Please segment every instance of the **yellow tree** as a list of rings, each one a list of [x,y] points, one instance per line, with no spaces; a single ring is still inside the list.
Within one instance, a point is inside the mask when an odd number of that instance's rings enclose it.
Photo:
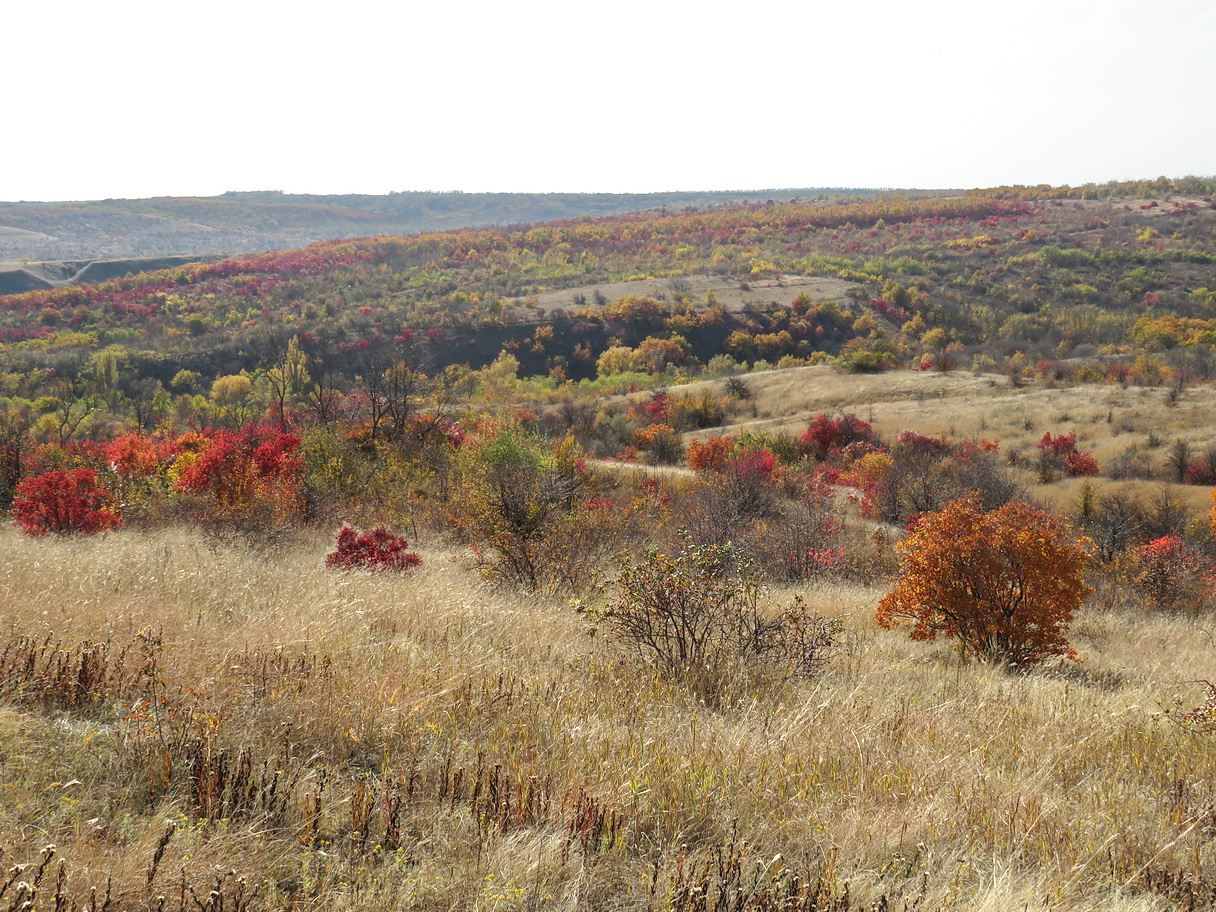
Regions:
[[[1074,614],[1090,590],[1082,576],[1090,558],[1084,542],[1074,541],[1060,518],[1028,503],[1014,502],[985,514],[975,494],[947,504],[943,509],[926,517],[900,546],[901,577],[895,589],[879,602],[876,619],[880,626],[891,627],[910,620],[913,640],[932,640],[941,635],[959,642],[964,652],[1020,667],[1054,656],[1077,658],[1065,636]]]

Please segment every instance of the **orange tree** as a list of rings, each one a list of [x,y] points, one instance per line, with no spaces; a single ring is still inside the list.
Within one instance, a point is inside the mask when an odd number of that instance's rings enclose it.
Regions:
[[[959,642],[964,652],[1020,667],[1057,655],[1076,659],[1065,634],[1076,610],[1090,590],[1082,576],[1090,557],[1083,543],[1074,541],[1060,518],[1025,502],[1013,502],[991,512],[983,512],[977,495],[970,495],[926,516],[900,546],[901,577],[895,589],[879,602],[876,619],[882,627],[893,627],[905,620],[911,621],[913,640],[934,640],[939,634]]]

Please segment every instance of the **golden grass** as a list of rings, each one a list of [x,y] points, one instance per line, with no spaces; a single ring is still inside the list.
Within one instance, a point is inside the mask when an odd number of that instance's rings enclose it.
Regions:
[[[326,543],[307,540],[269,556],[209,545],[191,532],[175,531],[75,540],[28,540],[7,529],[0,534],[0,594],[7,635],[55,636],[67,645],[158,632],[164,642],[159,678],[142,686],[168,702],[132,720],[144,695],[127,692],[89,713],[14,703],[0,713],[2,851],[7,865],[36,860],[45,842],[57,844],[68,894],[80,905],[109,878],[124,908],[153,907],[159,894],[175,909],[184,884],[203,899],[214,886],[232,909],[242,875],[250,908],[586,909],[664,908],[678,903],[681,880],[717,878],[708,851],[734,845],[749,879],[780,854],[775,869],[825,874],[837,896],[847,881],[855,908],[885,895],[939,909],[1154,909],[1163,905],[1145,886],[1177,874],[1213,883],[1215,745],[1162,719],[1163,706],[1201,697],[1195,679],[1216,679],[1211,620],[1085,610],[1073,638],[1086,663],[1017,677],[984,665],[960,665],[951,651],[872,626],[877,589],[833,582],[790,590],[844,623],[843,646],[824,679],[772,693],[741,693],[726,707],[712,710],[628,662],[560,602],[488,589],[449,552],[423,549],[424,568],[409,577],[329,572],[320,566]],[[259,806],[221,816],[199,812],[197,784],[223,750],[231,765],[241,749],[292,786],[278,817]],[[150,886],[145,880],[168,819],[176,826]]]
[[[754,409],[745,409],[724,427],[687,434],[686,438],[704,438],[723,433],[763,432],[799,436],[815,415],[854,413],[872,424],[882,440],[893,441],[903,429],[958,440],[999,440],[1002,454],[1018,453],[1031,464],[1044,434],[1077,434],[1078,448],[1091,451],[1104,471],[1092,483],[1145,500],[1158,496],[1163,486],[1194,516],[1205,515],[1211,506],[1209,488],[1174,484],[1167,460],[1170,446],[1178,439],[1190,444],[1193,459],[1216,440],[1210,417],[1216,413],[1216,385],[1188,386],[1174,406],[1167,406],[1168,390],[1161,387],[1124,387],[1110,383],[1062,386],[1036,381],[1015,388],[1006,377],[956,372],[948,373],[901,371],[870,375],[850,375],[825,367],[800,367],[749,374],[743,378],[754,395]],[[1019,476],[1037,500],[1068,513],[1074,511],[1081,480],[1066,478],[1040,485],[1027,468]],[[1116,481],[1105,476],[1113,460],[1130,448],[1145,456],[1154,473],[1153,478]],[[675,395],[697,394],[704,388],[720,390],[722,381],[706,381],[670,388]]]

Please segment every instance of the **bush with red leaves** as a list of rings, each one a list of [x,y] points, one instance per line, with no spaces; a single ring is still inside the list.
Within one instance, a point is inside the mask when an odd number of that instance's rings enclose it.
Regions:
[[[24,479],[17,485],[12,514],[24,533],[33,536],[48,534],[93,534],[106,530],[119,528],[122,524],[122,518],[111,509],[112,499],[108,492],[97,487],[97,476],[95,470],[82,468],[73,470],[52,470]]]
[[[337,537],[337,549],[326,557],[325,564],[328,568],[346,570],[360,569],[378,572],[406,572],[420,566],[422,562],[416,553],[407,551],[409,544],[405,538],[393,534],[383,527],[377,528],[370,533],[360,534],[352,527],[344,527]]]
[[[1047,431],[1038,445],[1039,456],[1036,468],[1039,481],[1046,483],[1054,480],[1062,473],[1072,477],[1082,477],[1096,475],[1100,470],[1099,464],[1090,452],[1078,450],[1076,433],[1053,436]]]
[[[1132,585],[1145,597],[1150,607],[1159,609],[1199,611],[1207,606],[1211,593],[1211,567],[1200,552],[1190,547],[1177,535],[1167,535],[1153,540],[1137,548],[1131,553],[1129,565]]]
[[[299,454],[300,438],[268,426],[251,424],[237,431],[219,430],[206,432],[202,439],[203,447],[198,456],[187,463],[179,481],[179,488],[199,496],[198,517],[204,523],[233,523],[258,528],[279,524],[292,524],[304,516],[306,505],[303,493],[304,466]]]
[[[872,426],[852,413],[844,416],[833,418],[825,414],[821,414],[812,419],[799,441],[798,445],[803,454],[822,461],[856,443],[874,444],[876,440]]]

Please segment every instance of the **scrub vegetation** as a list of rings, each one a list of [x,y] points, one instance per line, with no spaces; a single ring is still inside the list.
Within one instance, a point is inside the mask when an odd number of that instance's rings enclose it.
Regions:
[[[1210,180],[1078,188],[994,188],[961,196],[808,201],[338,242],[0,298],[0,545],[0,903],[15,909],[829,910],[1204,909],[1216,904],[1216,747],[1212,727],[1216,461],[1212,263],[1216,247]]]

